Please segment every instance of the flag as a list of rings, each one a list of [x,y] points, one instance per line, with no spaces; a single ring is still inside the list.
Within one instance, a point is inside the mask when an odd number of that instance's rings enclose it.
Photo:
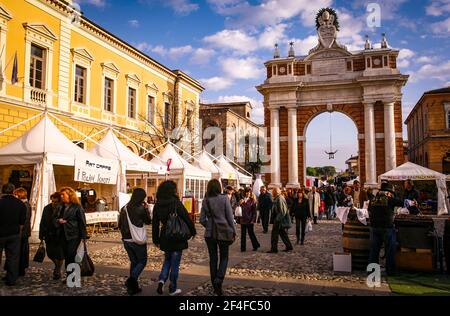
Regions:
[[[17,53],[16,51],[14,58],[14,60],[12,74],[11,82],[13,85],[18,82],[18,66],[17,57]]]

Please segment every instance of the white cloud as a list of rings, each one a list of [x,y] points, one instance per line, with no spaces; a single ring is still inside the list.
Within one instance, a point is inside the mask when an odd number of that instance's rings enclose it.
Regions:
[[[379,0],[375,1],[371,0],[365,0],[363,1],[359,0],[355,0],[353,6],[355,8],[363,8],[365,9],[369,3],[377,3],[381,8],[381,15],[382,20],[389,20],[398,19],[399,17],[397,13],[402,5],[409,0]]]
[[[194,50],[193,49],[191,45],[182,46],[178,47],[166,48],[161,45],[160,45],[150,48],[150,51],[163,57],[169,58],[175,60],[176,60],[185,55],[190,53]]]
[[[131,27],[136,28],[140,27],[138,26],[140,25],[138,20],[134,19],[133,20],[129,20],[128,23]]]
[[[259,100],[246,96],[233,95],[229,95],[227,96],[220,96],[217,100],[218,104],[219,103],[240,102],[247,101],[251,103],[253,108],[251,119],[253,121],[258,124],[262,124],[264,121],[264,110],[263,105],[261,100]]]
[[[364,24],[362,19],[354,17],[351,13],[344,11],[338,10],[337,14],[339,19],[340,29],[338,33],[338,42],[347,46],[350,51],[354,51],[363,49],[364,43],[365,40],[361,34],[364,28]]]
[[[433,0],[426,8],[426,14],[432,16],[441,16],[445,14],[446,13],[450,12],[450,0]]]
[[[204,79],[200,79],[201,84],[207,89],[205,90],[218,91],[223,90],[228,88],[233,84],[232,80],[222,77],[214,77],[210,78]]]
[[[240,30],[230,30],[226,29],[204,38],[203,39],[204,42],[214,47],[221,49],[230,49],[242,53],[248,53],[257,49],[258,44],[255,38]]]
[[[248,57],[246,58],[225,58],[220,61],[222,68],[223,72],[230,78],[243,79],[256,79],[262,77],[264,73],[263,62],[259,59],[255,57]]]
[[[409,67],[410,63],[410,59],[415,56],[415,52],[412,51],[412,50],[405,48],[407,49],[400,49],[399,54],[397,60],[397,66],[401,68],[404,68]]]
[[[260,48],[273,48],[275,43],[280,43],[284,41],[286,41],[286,36],[285,32],[287,28],[287,24],[281,23],[274,26],[270,26],[265,29],[259,36],[258,43]]]
[[[240,28],[249,28],[263,26],[271,26],[279,24],[282,21],[291,19],[299,16],[302,22],[306,26],[313,26],[315,22],[315,15],[320,8],[330,6],[333,0],[318,0],[314,1],[306,0],[261,0],[258,4],[252,5],[249,1],[241,0],[208,0],[216,12],[225,16],[230,17],[228,21],[229,25]]]
[[[79,5],[87,4],[88,5],[92,5],[101,8],[105,7],[107,3],[106,4],[106,0],[75,0],[74,2],[78,4]]]
[[[431,25],[431,29],[434,34],[445,35],[443,36],[448,36],[450,32],[450,17],[446,18],[448,19],[439,22],[433,23]]]
[[[190,60],[190,63],[197,65],[209,64],[211,58],[215,55],[215,51],[211,49],[200,48],[196,48]]]
[[[170,8],[178,15],[182,16],[186,16],[195,11],[199,9],[199,4],[195,3],[190,0],[139,0],[139,3],[144,4],[151,6],[157,4],[162,4],[162,5]]]
[[[416,59],[417,64],[418,63],[429,63],[433,61],[435,59],[432,57],[426,56],[422,56]]]
[[[450,81],[450,61],[445,62],[447,63],[441,64],[427,64],[422,66],[418,71],[411,73],[411,77],[410,81],[417,82],[421,80],[425,80],[436,79],[440,81]]]
[[[294,43],[294,47],[296,55],[299,56],[307,55],[311,49],[315,47],[318,43],[318,39],[316,35],[311,35],[303,39],[291,39]]]
[[[143,52],[149,52],[151,48],[151,45],[146,42],[140,42],[142,43],[135,44],[135,47],[139,50]]]

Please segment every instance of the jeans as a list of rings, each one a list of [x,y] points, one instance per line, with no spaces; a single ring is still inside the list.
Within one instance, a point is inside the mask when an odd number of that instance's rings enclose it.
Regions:
[[[140,275],[144,269],[147,263],[147,244],[141,245],[137,244],[133,242],[123,241],[125,249],[127,253],[130,260],[130,277],[135,279],[137,281]]]
[[[254,224],[241,224],[241,251],[246,251],[246,240],[247,230],[254,250],[260,247],[260,243],[258,241],[254,232]]]
[[[179,274],[179,268],[181,260],[182,255],[182,251],[174,251],[170,252],[165,252],[165,258],[161,272],[159,277],[159,281],[165,283],[169,277],[170,280],[169,291],[171,294],[177,290],[177,282]]]
[[[218,243],[215,239],[211,238],[205,238],[209,254],[210,262],[210,273],[212,285],[221,285],[225,277],[228,263],[229,251],[229,245],[223,244]],[[218,250],[220,254],[220,260],[218,257]]]
[[[270,209],[266,209],[268,210],[260,210],[260,214],[262,226],[263,228],[263,232],[266,233],[268,232],[270,216]]]
[[[295,219],[296,227],[296,233],[297,241],[301,241],[302,245],[304,243],[305,233],[306,226],[307,220],[306,218],[300,218],[296,217]],[[300,227],[301,229],[301,233],[300,232]],[[301,239],[300,237],[300,233],[301,235]]]
[[[20,249],[20,235],[12,235],[14,236],[0,237],[0,259],[4,248],[5,250],[6,258],[5,262],[6,272],[6,281],[11,285],[15,284],[19,274]]]
[[[379,263],[379,255],[383,242],[385,247],[386,263],[386,271],[388,275],[396,272],[395,256],[396,252],[396,233],[394,228],[378,228],[370,227],[370,248],[369,263]]]
[[[278,243],[279,237],[280,237],[285,245],[287,251],[288,250],[292,250],[293,248],[288,236],[287,228],[283,228],[282,229],[281,224],[274,224],[272,228],[271,243],[271,251],[276,252],[278,251]]]
[[[316,215],[315,216],[314,214],[313,219],[314,224],[317,224],[317,219],[318,219]]]

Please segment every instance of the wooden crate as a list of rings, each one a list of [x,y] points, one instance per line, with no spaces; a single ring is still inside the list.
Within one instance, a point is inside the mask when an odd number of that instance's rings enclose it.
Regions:
[[[405,252],[401,251],[396,253],[396,260],[397,268],[401,270],[413,271],[430,272],[435,272],[436,268],[435,255],[431,252],[424,253],[418,252]]]

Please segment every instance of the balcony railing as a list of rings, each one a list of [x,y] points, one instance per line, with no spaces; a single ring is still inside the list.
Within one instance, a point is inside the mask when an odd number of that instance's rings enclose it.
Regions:
[[[35,88],[31,88],[30,91],[30,98],[31,102],[36,103],[41,105],[45,105],[47,101],[47,92],[43,90]]]

